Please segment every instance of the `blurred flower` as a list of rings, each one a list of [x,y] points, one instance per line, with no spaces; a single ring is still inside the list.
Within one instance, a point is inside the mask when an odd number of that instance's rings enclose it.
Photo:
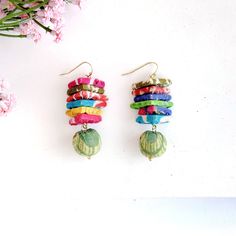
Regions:
[[[14,94],[13,93],[9,93],[7,89],[8,89],[9,85],[5,80],[1,79],[0,82],[0,116],[3,116],[8,114],[12,109],[15,105],[16,101],[16,98]]]
[[[61,41],[62,37],[62,32],[60,31],[54,31],[54,29],[51,33],[54,37],[54,41],[57,43]]]
[[[72,0],[72,4],[77,5],[80,7],[81,5],[81,0]]]
[[[41,35],[39,31],[38,32],[38,27],[34,21],[32,20],[28,20],[27,22],[20,24],[20,26],[14,30],[16,30],[16,31],[23,35],[25,35],[29,38],[33,39],[35,43],[36,42],[37,42],[41,39]]]
[[[23,14],[19,16],[21,19],[28,19],[29,18],[28,14]]]
[[[51,31],[50,30],[51,35],[55,36],[54,41],[57,42],[61,41],[62,37],[62,29],[64,25],[63,14],[63,13],[65,9],[65,4],[64,0],[50,0],[48,4],[44,9],[40,9],[36,14],[36,19],[44,24],[48,25]]]
[[[0,9],[7,9],[8,11],[12,11],[16,8],[14,4],[7,0],[0,0]]]
[[[4,79],[0,79],[0,92],[1,92],[5,90],[9,89],[10,85],[9,87],[9,83],[5,80]]]
[[[6,14],[1,8],[0,11],[0,19],[6,16]]]
[[[54,41],[57,42],[61,41],[62,37],[62,33],[64,25],[64,20],[63,15],[65,8],[66,3],[71,3],[80,6],[81,0],[49,0],[44,2],[36,0],[35,1],[15,0],[11,0],[11,2],[7,0],[0,0],[0,36],[19,37],[25,37],[30,38],[37,42],[41,39],[41,34],[43,30],[44,30],[54,36]],[[5,33],[6,31],[10,31],[11,34]],[[7,14],[7,18],[2,20]],[[20,33],[18,35],[13,33]],[[10,18],[12,15],[12,19]]]

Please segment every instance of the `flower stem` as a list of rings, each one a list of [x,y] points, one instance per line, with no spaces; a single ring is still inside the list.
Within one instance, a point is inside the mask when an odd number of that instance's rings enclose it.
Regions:
[[[45,0],[47,1],[40,3],[42,4],[39,4],[36,6],[29,8],[28,9],[23,11],[24,10],[17,12],[8,14],[8,15],[4,17],[0,20],[0,24],[1,24],[8,19],[12,19],[10,18],[15,17],[22,15],[22,14],[26,14],[30,13],[39,8],[46,5],[48,2],[48,0]]]
[[[10,2],[18,9],[23,10],[23,11],[26,10],[26,9],[22,7],[17,4],[16,4],[14,0],[7,0]]]
[[[7,28],[0,28],[0,32],[3,31],[11,31],[15,29],[11,27]]]
[[[28,36],[24,35],[16,35],[6,34],[0,33],[0,36],[9,37],[17,38],[15,37],[20,38],[25,38]]]
[[[8,27],[13,26],[11,27],[19,26],[19,24],[20,24],[27,20],[28,19],[23,19],[25,20],[20,20],[10,23],[4,23],[0,24],[0,28],[4,27]]]
[[[45,26],[35,19],[33,19],[34,22],[41,27],[47,32],[52,32],[52,30],[48,27]]]

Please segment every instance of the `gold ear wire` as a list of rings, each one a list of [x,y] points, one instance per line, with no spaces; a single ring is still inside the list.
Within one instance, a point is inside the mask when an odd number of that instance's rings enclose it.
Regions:
[[[89,65],[91,70],[89,74],[85,76],[90,77],[93,73],[93,69],[92,65],[88,62],[84,61],[85,62],[82,62],[74,68],[68,72],[60,74],[60,76],[62,76],[67,75],[71,73],[84,64],[88,64]]]
[[[128,75],[133,73],[146,66],[152,64],[156,66],[155,71],[150,75],[151,77],[156,75],[157,70],[158,68],[158,64],[155,62],[148,62],[144,64],[129,72],[122,74],[122,76]]]

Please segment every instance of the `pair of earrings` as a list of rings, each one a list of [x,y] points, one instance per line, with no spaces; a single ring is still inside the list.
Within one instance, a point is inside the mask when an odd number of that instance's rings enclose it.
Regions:
[[[99,152],[101,145],[101,138],[98,132],[94,129],[88,128],[88,124],[99,123],[102,119],[102,109],[107,106],[108,97],[104,94],[105,82],[91,77],[93,73],[93,69],[91,64],[87,62],[83,62],[70,71],[61,75],[69,74],[84,64],[90,65],[91,70],[89,74],[82,77],[79,77],[69,83],[67,93],[67,109],[66,114],[70,117],[69,124],[72,125],[81,125],[82,129],[74,134],[73,139],[73,144],[75,151],[79,154],[89,158]],[[139,144],[141,153],[150,160],[153,158],[161,156],[166,150],[167,142],[163,134],[157,131],[157,124],[161,124],[169,122],[172,112],[170,109],[173,105],[171,98],[169,86],[172,84],[171,80],[164,78],[158,78],[156,74],[158,67],[157,63],[153,62],[148,62],[143,65],[123,75],[128,75],[150,64],[156,65],[155,71],[151,74],[147,80],[132,84],[132,94],[134,97],[134,102],[129,106],[132,108],[138,110],[138,116],[135,122],[142,124],[148,124],[152,125],[152,129],[144,132],[140,137]]]

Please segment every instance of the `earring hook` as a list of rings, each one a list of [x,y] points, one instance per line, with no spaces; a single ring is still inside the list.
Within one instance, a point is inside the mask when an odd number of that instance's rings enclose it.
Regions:
[[[84,64],[88,64],[90,66],[90,70],[91,70],[89,74],[85,76],[90,77],[93,73],[93,69],[92,65],[88,62],[84,61],[85,62],[82,62],[74,68],[68,72],[60,74],[60,76],[62,76],[67,75],[71,73]]]
[[[121,75],[123,76],[131,74],[148,65],[151,65],[152,64],[156,66],[155,70],[154,71],[150,76],[154,76],[156,73],[158,68],[158,64],[155,62],[148,62],[138,67],[133,70],[123,74]]]

